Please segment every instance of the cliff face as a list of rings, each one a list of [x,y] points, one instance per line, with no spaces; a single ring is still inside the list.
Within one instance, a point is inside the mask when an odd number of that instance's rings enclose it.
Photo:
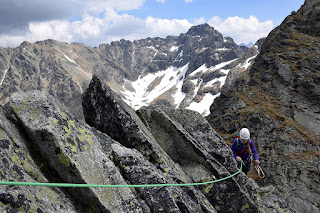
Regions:
[[[275,185],[286,197],[288,204],[298,212],[319,212],[320,196],[319,175],[320,167],[319,163],[320,151],[319,143],[320,135],[320,121],[319,117],[320,107],[319,97],[320,93],[320,80],[319,76],[320,70],[320,33],[319,29],[320,17],[320,0],[306,0],[304,4],[299,11],[293,13],[284,20],[282,24],[271,32],[262,46],[260,52],[251,68],[240,76],[236,81],[234,88],[227,88],[222,91],[222,95],[211,105],[211,114],[208,119],[212,126],[223,136],[226,141],[231,142],[235,133],[239,130],[241,126],[246,126],[251,130],[253,139],[257,142],[259,152],[267,177],[261,184],[265,185],[270,184]]]
[[[86,120],[91,126],[76,119],[53,97],[39,91],[32,91],[25,93],[14,93],[5,107],[1,108],[0,125],[1,159],[0,165],[1,173],[1,181],[104,184],[112,185],[203,182],[223,178],[238,171],[237,165],[229,148],[199,113],[183,109],[147,107],[135,112],[113,93],[109,87],[94,76],[83,97],[83,106]],[[139,188],[70,188],[19,186],[0,186],[0,212],[170,212],[255,212],[259,211],[270,212],[280,212],[288,209],[281,194],[272,187],[260,188],[242,173],[217,183],[198,186]]]

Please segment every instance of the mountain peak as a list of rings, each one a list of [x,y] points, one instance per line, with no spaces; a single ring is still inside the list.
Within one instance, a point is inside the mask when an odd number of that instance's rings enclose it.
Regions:
[[[217,32],[215,29],[206,23],[204,24],[193,26],[191,27],[187,33],[187,35],[193,36],[197,36],[198,35],[202,36],[206,34],[211,33],[216,31]]]
[[[0,76],[2,76],[2,96],[0,102],[4,103],[13,91],[19,91],[26,88],[49,91],[56,91],[50,88],[52,84],[59,92],[50,93],[60,99],[62,103],[66,105],[71,112],[83,119],[81,106],[79,105],[81,92],[87,87],[94,73],[109,84],[112,89],[121,94],[128,104],[136,109],[155,102],[160,103],[168,101],[171,106],[183,108],[189,107],[192,103],[199,104],[203,100],[202,108],[196,110],[206,115],[215,96],[217,96],[227,74],[233,68],[241,70],[247,66],[242,65],[247,59],[234,61],[248,50],[239,46],[230,38],[225,38],[216,30],[208,24],[202,24],[191,28],[188,33],[184,33],[179,36],[169,36],[165,38],[148,38],[132,41],[124,40],[114,41],[109,44],[101,44],[97,49],[74,43],[70,44],[49,39],[31,44],[26,43],[18,49],[14,49],[9,53],[2,51],[5,56],[0,62]],[[220,74],[219,70],[231,62],[235,62],[226,68]],[[20,77],[10,77],[14,73],[21,73]],[[250,52],[247,56],[252,57],[258,53]],[[11,55],[17,58],[11,61]],[[68,99],[73,99],[72,105]],[[195,74],[188,77],[191,72]],[[10,69],[11,64],[15,69]]]

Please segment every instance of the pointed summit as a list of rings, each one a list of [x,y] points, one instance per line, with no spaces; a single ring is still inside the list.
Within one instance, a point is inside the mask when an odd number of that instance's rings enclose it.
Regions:
[[[203,36],[207,34],[219,33],[220,34],[219,32],[214,29],[214,28],[209,25],[209,24],[206,23],[204,24],[193,26],[191,27],[186,34],[190,36]]]

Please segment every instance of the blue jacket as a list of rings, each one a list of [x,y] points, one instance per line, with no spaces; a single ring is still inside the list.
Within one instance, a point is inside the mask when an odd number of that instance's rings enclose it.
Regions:
[[[234,157],[236,158],[237,156],[241,157],[244,162],[246,163],[250,161],[250,154],[248,149],[245,145],[241,140],[240,138],[236,138],[233,142],[231,148],[233,152]],[[259,160],[257,151],[255,147],[254,143],[250,138],[250,144],[251,150],[255,160]]]

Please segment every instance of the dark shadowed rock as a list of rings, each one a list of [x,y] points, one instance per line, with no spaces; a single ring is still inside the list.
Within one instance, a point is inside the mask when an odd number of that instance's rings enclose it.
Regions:
[[[287,17],[280,26],[273,30],[266,39],[261,48],[260,54],[256,57],[255,62],[250,69],[242,74],[235,82],[234,87],[224,91],[211,107],[211,114],[208,119],[213,127],[219,132],[225,135],[224,139],[231,142],[235,133],[242,126],[246,125],[252,131],[252,138],[257,144],[263,167],[266,173],[266,179],[260,183],[266,185],[272,184],[284,195],[289,208],[294,212],[318,212],[320,203],[319,180],[319,159],[320,155],[319,136],[320,122],[319,117],[320,105],[319,98],[320,92],[319,69],[320,54],[319,31],[320,15],[320,0],[306,0],[304,5],[296,12]]]

